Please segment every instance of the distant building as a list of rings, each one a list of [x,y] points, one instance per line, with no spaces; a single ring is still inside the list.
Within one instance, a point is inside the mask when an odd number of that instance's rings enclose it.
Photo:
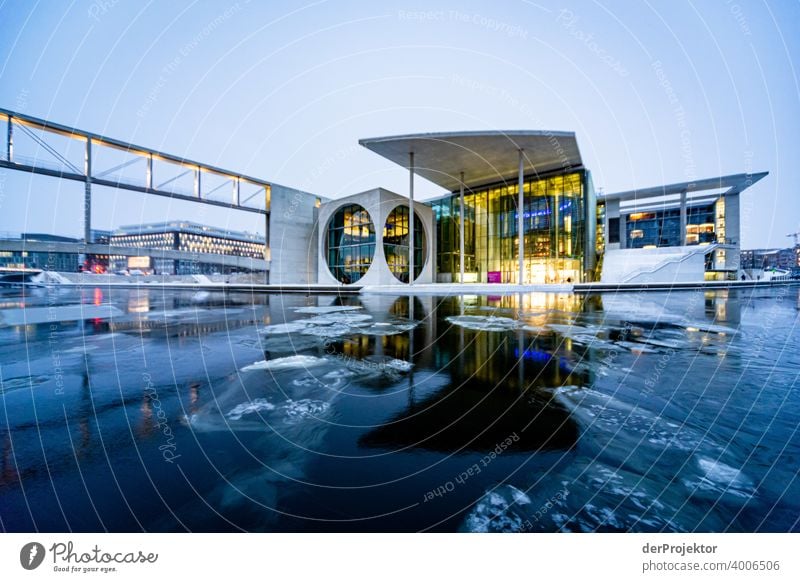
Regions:
[[[743,269],[769,269],[773,268],[786,269],[790,269],[800,267],[800,246],[792,248],[776,249],[757,249],[743,250],[741,253]]]
[[[79,258],[77,253],[57,252],[58,244],[66,242],[73,243],[79,241],[74,238],[42,233],[22,233],[19,238],[14,241],[53,243],[53,250],[45,252],[33,252],[26,250],[13,250],[3,249],[0,242],[0,267],[11,268],[34,268],[46,270],[73,272],[77,270]]]
[[[161,274],[196,274],[227,273],[237,269],[227,266],[203,261],[203,255],[224,255],[265,259],[265,240],[263,236],[251,233],[220,229],[188,221],[172,221],[168,222],[123,226],[109,236],[109,245],[133,248],[145,248],[153,252],[143,256],[131,257],[111,255],[108,268],[115,271],[134,269]],[[196,254],[196,260],[178,260],[159,257],[158,250],[177,250]]]

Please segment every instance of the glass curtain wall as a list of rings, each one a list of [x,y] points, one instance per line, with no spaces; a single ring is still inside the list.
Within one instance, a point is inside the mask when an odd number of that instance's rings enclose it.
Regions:
[[[397,207],[390,213],[384,226],[383,243],[385,258],[390,271],[399,280],[405,283],[409,282],[409,207],[404,205]],[[414,279],[418,278],[425,265],[425,252],[426,244],[422,222],[415,213],[414,220]]]
[[[353,204],[338,209],[329,222],[326,241],[326,257],[329,269],[333,276],[339,281],[346,284],[355,283],[366,273],[372,263],[375,251],[375,227],[367,211],[361,205]]]
[[[707,205],[691,206],[687,208],[686,242],[680,240],[680,208],[674,208],[649,212],[634,212],[627,215],[626,226],[629,248],[662,247],[704,244],[716,242],[718,237],[715,212],[716,204],[712,203]]]
[[[542,179],[529,178],[524,183],[523,234],[525,240],[524,283],[546,283],[577,282],[583,279],[582,263],[585,237],[584,200],[582,172],[576,172]],[[483,282],[518,283],[518,216],[517,211],[518,185],[514,183],[465,192],[465,279]],[[432,203],[437,222],[437,251],[438,273],[457,281],[459,277],[459,194]]]

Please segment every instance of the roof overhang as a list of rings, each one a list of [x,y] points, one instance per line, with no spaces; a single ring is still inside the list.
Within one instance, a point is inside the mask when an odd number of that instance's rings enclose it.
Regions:
[[[651,187],[606,194],[598,197],[599,200],[618,200],[622,201],[635,200],[686,193],[688,194],[697,192],[701,193],[711,190],[722,190],[721,197],[740,193],[768,175],[767,171],[753,174],[745,173],[698,180],[667,185]]]
[[[462,171],[464,187],[468,189],[487,184],[508,180],[516,182],[519,168],[519,153],[522,149],[525,174],[546,174],[559,170],[570,170],[582,167],[582,161],[574,132],[538,131],[519,130],[515,131],[477,131],[446,133],[430,133],[359,139],[361,145],[407,169],[410,165],[410,153],[414,154],[414,172],[450,192],[460,189]]]

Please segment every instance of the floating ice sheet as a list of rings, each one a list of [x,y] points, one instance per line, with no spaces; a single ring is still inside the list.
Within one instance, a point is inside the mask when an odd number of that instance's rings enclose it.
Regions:
[[[245,415],[263,411],[270,411],[275,409],[275,405],[262,398],[256,398],[250,402],[242,403],[236,406],[225,415],[231,420],[240,420]]]
[[[336,323],[352,324],[361,323],[372,320],[372,316],[368,314],[347,312],[337,312],[335,313],[318,315],[301,321],[307,324],[316,325],[330,325]]]
[[[295,355],[291,356],[256,362],[241,369],[242,373],[255,370],[277,370],[306,368],[319,365],[325,363],[326,359],[313,356],[303,355]]]
[[[337,369],[318,376],[310,374],[303,378],[299,378],[292,381],[293,386],[299,388],[304,388],[323,387],[330,390],[340,390],[346,386],[349,382],[351,377],[355,375],[352,371],[345,369]]]
[[[710,457],[700,455],[695,459],[700,472],[699,479],[685,479],[684,484],[689,488],[695,491],[720,494],[727,494],[742,498],[751,498],[755,493],[753,481],[740,470]]]
[[[597,435],[602,434],[613,440],[622,431],[629,436],[633,436],[641,452],[643,445],[648,444],[658,449],[672,448],[683,451],[692,452],[703,446],[713,446],[705,436],[690,428],[678,425],[644,408],[626,403],[616,398],[590,388],[581,388],[574,386],[564,386],[554,389],[554,398],[569,410],[584,425],[586,430]]]
[[[348,324],[338,323],[332,323],[328,325],[308,325],[299,332],[303,335],[312,336],[323,338],[327,338],[342,337],[361,332],[360,329]]]
[[[291,322],[266,326],[263,330],[263,333],[272,335],[273,334],[285,334],[299,332],[305,329],[308,324],[303,321],[294,321],[296,322]]]
[[[625,341],[618,341],[614,343],[620,347],[627,349],[635,353],[656,353],[659,351],[649,346],[642,343]]]
[[[310,314],[323,314],[341,312],[354,311],[364,309],[360,306],[310,306],[301,308],[295,309],[295,313]]]
[[[285,416],[285,421],[290,424],[300,422],[308,418],[316,418],[328,411],[330,404],[321,400],[307,399],[302,399],[297,401],[289,400],[282,406]]]
[[[519,507],[530,504],[530,498],[522,491],[511,485],[502,485],[489,491],[482,497],[478,501],[465,520],[464,527],[467,531],[477,533],[502,532],[520,532],[525,530],[526,521]]]
[[[472,330],[481,331],[499,332],[519,329],[522,325],[522,322],[508,317],[496,316],[461,315],[459,316],[452,316],[445,318],[449,323]]]

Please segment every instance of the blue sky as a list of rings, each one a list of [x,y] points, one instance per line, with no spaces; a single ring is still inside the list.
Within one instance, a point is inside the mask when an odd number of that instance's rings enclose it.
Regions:
[[[787,1],[625,2],[353,2],[135,2],[128,0],[62,2],[4,2],[0,6],[0,106],[333,197],[382,186],[405,194],[408,175],[400,168],[357,145],[358,138],[427,131],[501,129],[575,130],[586,166],[592,170],[595,184],[608,192],[747,171],[770,171],[770,175],[745,194],[742,221],[744,247],[786,246],[786,233],[800,230],[800,81],[796,65],[800,51],[800,3]],[[0,231],[43,231],[77,235],[81,232],[81,185],[0,170]],[[100,190],[95,194],[94,225],[100,229],[144,221],[184,218],[253,231],[262,227],[256,216],[189,205],[141,195]],[[417,192],[430,197],[441,190],[420,179]]]

